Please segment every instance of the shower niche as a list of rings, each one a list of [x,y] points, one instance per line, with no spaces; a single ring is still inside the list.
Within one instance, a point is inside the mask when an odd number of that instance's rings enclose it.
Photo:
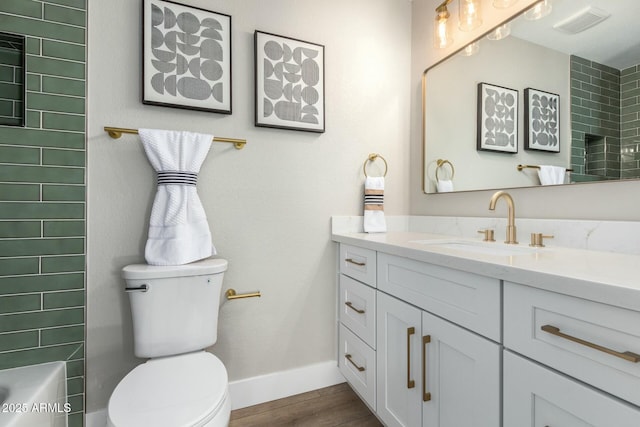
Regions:
[[[584,147],[585,145],[585,158],[584,165],[586,174],[591,176],[598,177],[604,180],[613,179],[620,179],[621,162],[619,138],[608,137],[599,135],[585,134]]]
[[[26,78],[25,55],[25,36],[0,32],[0,125],[7,126],[25,126],[25,82]]]

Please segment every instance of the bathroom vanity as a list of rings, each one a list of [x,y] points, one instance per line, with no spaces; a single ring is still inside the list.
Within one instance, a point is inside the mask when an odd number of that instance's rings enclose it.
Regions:
[[[338,243],[339,329],[339,368],[352,387],[387,426],[493,427],[548,426],[637,427],[640,423],[640,282],[636,275],[639,255],[551,246],[535,248],[525,242],[515,246],[473,238],[402,230],[376,234],[357,233],[334,225],[332,239]],[[496,239],[504,232],[497,226]]]

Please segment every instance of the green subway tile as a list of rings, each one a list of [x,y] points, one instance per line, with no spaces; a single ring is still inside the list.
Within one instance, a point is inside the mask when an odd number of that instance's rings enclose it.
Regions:
[[[77,343],[71,344],[61,345],[24,350],[21,350],[9,353],[0,354],[0,369],[5,369],[15,367],[25,366],[56,361],[63,361],[68,359],[69,355],[75,353],[81,345]]]
[[[49,328],[41,330],[41,346],[46,346],[58,344],[64,344],[76,342],[80,342],[84,340],[84,325],[76,325],[78,326],[73,326],[57,328]]]
[[[43,92],[76,96],[85,96],[85,82],[82,80],[77,80],[53,77],[43,76],[42,81],[42,88]]]
[[[5,144],[13,145],[17,144],[24,146],[50,147],[83,149],[85,146],[85,137],[83,134],[63,132],[44,131],[40,130],[9,127],[5,127],[0,130],[0,145]]]
[[[42,47],[42,55],[44,56],[57,58],[83,62],[86,61],[86,55],[85,46],[82,45],[60,42],[49,40],[43,40]]]
[[[86,27],[86,15],[84,11],[65,7],[57,6],[45,3],[44,6],[44,20],[85,27]]]
[[[44,237],[76,237],[85,235],[85,225],[84,221],[45,221],[43,228]]]
[[[5,82],[13,82],[14,80],[14,69],[15,68],[2,65],[0,65],[0,81]]]
[[[58,59],[27,55],[27,71],[29,72],[56,76],[63,77],[67,77],[81,79],[85,79],[85,65],[81,63],[67,61]]]
[[[41,124],[41,113],[38,111],[27,110],[27,114],[26,119],[26,123],[27,127],[34,128],[40,128]]]
[[[42,201],[78,201],[80,202],[85,201],[85,187],[78,185],[43,185],[42,194]]]
[[[9,100],[1,100],[0,98],[0,116],[7,117],[13,117],[14,107],[14,102]]]
[[[0,82],[0,93],[2,94],[2,98],[5,99],[18,100],[22,100],[23,96],[23,86],[19,84],[9,83]]]
[[[7,217],[3,219],[80,219],[84,218],[84,203],[55,203],[51,202],[37,203],[23,203],[15,202],[13,203],[0,203],[0,218]]]
[[[18,238],[41,237],[41,225],[40,221],[0,221],[0,238]]]
[[[0,296],[0,314],[16,313],[36,311],[41,309],[41,294],[36,294],[7,296]]]
[[[6,314],[0,315],[0,332],[18,331],[57,326],[82,324],[84,320],[84,308],[73,308],[68,309],[41,311],[28,313],[12,314]],[[72,354],[68,352],[67,358]]]
[[[5,351],[11,351],[30,348],[39,347],[39,336],[38,331],[27,331],[25,332],[10,333],[0,334],[0,352]]]
[[[34,19],[26,18],[18,16],[12,16],[11,19],[0,20],[0,31],[23,34],[25,35],[53,39],[78,43],[85,43],[85,30],[81,28]]]
[[[75,413],[69,413],[67,416],[67,427],[84,427],[84,413],[82,412],[77,412]]]
[[[40,150],[36,148],[30,148],[7,146],[0,146],[0,162],[4,163],[23,164],[40,164]]]
[[[75,377],[77,378],[72,378],[67,380],[67,391],[69,395],[79,394],[84,392],[84,378],[82,377]]]
[[[72,361],[66,361],[67,374],[67,378],[83,377],[84,373],[84,360],[76,360]]]
[[[80,167],[85,166],[85,151],[52,149],[43,149],[42,164],[45,165],[68,166],[76,166]]]
[[[39,266],[39,258],[35,257],[31,257],[29,258],[16,258],[0,259],[0,276],[34,274],[40,273]]]
[[[15,182],[38,183],[82,184],[84,183],[84,168],[78,168],[51,167],[43,166],[23,166],[5,165],[0,170],[0,182]],[[2,218],[2,213],[0,213],[0,218]]]
[[[79,289],[84,289],[84,273],[72,273],[70,274],[61,274],[15,277],[0,277],[0,292],[5,295],[15,293],[43,292],[47,291]]]
[[[3,0],[0,4],[0,12],[2,12],[24,16],[36,18],[42,18],[42,4],[43,3],[29,0]]]
[[[0,241],[0,256],[26,256],[49,255],[80,254],[84,254],[84,239],[80,238],[64,238],[60,239],[8,239]]]
[[[26,53],[29,54],[36,55],[40,55],[41,53],[41,38],[27,37],[26,40]]]
[[[28,73],[27,76],[27,90],[39,92],[41,89],[41,76],[38,74],[34,74]]]
[[[71,412],[82,412],[84,409],[83,403],[84,401],[84,396],[81,394],[77,395],[67,397],[68,402],[71,406]]]
[[[67,360],[76,360],[83,359],[84,357],[84,343],[81,343],[76,349],[76,350],[67,357]]]
[[[84,271],[85,267],[85,256],[55,256],[53,257],[42,257],[42,273],[78,272]],[[49,308],[45,304],[45,308]],[[73,292],[69,292],[70,295]]]
[[[27,94],[27,103],[30,109],[34,109],[48,111],[65,112],[69,113],[84,114],[85,110],[85,100],[82,98],[59,96],[32,92]]]
[[[47,3],[51,3],[66,6],[73,7],[79,9],[86,10],[86,4],[88,0],[46,0]]]
[[[40,200],[40,185],[36,184],[0,184],[0,201],[8,202],[9,201],[35,201]],[[0,230],[0,237],[2,237],[2,233]],[[1,230],[2,225],[0,225]]]
[[[84,132],[85,130],[85,119],[84,115],[74,115],[51,113],[43,112],[43,128]]]

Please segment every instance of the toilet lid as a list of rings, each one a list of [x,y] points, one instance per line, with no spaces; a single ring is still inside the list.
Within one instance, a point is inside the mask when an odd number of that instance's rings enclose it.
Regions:
[[[209,352],[201,352],[150,360],[134,369],[118,384],[109,401],[108,414],[110,421],[116,426],[158,426],[169,426],[173,427],[198,425],[201,421],[208,419],[221,407],[227,397],[228,379],[226,369],[220,360]]]

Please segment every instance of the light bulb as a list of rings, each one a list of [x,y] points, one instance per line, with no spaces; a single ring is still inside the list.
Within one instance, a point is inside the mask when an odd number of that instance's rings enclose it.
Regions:
[[[470,56],[476,54],[479,50],[480,47],[479,42],[475,42],[466,46],[460,53],[461,56]]]
[[[450,24],[450,14],[447,9],[446,5],[442,4],[436,11],[437,11],[435,26],[434,40],[436,48],[445,48],[449,46],[454,41],[451,35]]]
[[[528,20],[537,20],[549,15],[552,9],[551,0],[545,0],[538,3],[524,13],[524,18]]]
[[[511,27],[510,23],[506,23],[506,24],[500,26],[496,28],[490,33],[486,36],[488,40],[492,40],[494,41],[503,39],[509,36],[510,35]]]
[[[479,27],[482,23],[480,4],[480,0],[459,0],[459,26],[460,30],[465,31],[471,31]]]

